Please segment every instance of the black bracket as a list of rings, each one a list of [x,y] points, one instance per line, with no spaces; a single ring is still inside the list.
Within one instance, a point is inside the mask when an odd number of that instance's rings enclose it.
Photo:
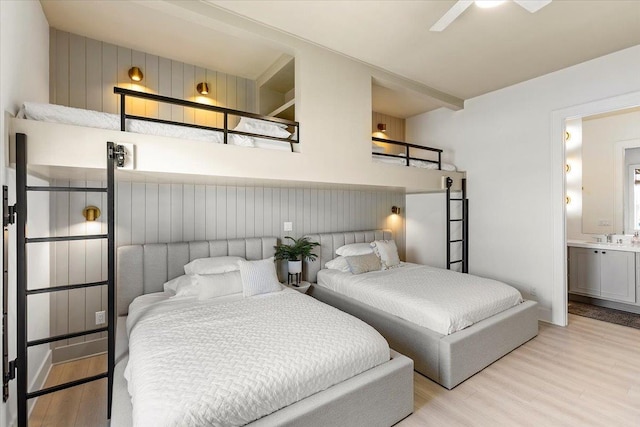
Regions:
[[[123,145],[112,144],[109,146],[109,150],[108,154],[110,158],[116,160],[116,167],[122,167],[125,165],[126,151]]]
[[[451,187],[453,183],[453,179],[450,177],[446,177],[446,186],[447,188],[451,188]]]
[[[3,187],[3,227],[7,227],[7,226],[15,223],[16,205],[10,206],[8,204],[8,188],[5,184]]]

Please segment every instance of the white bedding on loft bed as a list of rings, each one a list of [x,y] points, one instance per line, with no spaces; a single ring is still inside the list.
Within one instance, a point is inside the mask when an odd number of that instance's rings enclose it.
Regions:
[[[372,156],[374,162],[397,165],[406,166],[406,158],[402,155],[396,155],[396,157],[382,156],[373,153]],[[422,160],[409,160],[409,166],[414,167],[426,169],[438,170],[438,165],[439,164]],[[457,169],[455,165],[442,162],[441,165],[441,170],[448,171],[456,171]]]
[[[59,105],[25,102],[18,113],[16,118],[21,118],[52,123],[57,123],[111,130],[120,130],[120,115]],[[156,123],[142,120],[126,119],[126,131],[141,134],[171,137],[199,141],[217,143],[223,143],[224,139],[223,132],[161,123]],[[228,144],[249,147],[262,148],[286,151],[291,151],[290,144],[263,138],[233,134],[228,134]]]
[[[125,373],[132,398],[134,425],[175,426],[226,425],[243,425],[343,381],[389,360],[390,350],[383,337],[362,321],[295,291],[286,290],[245,298],[238,294],[202,301],[194,297],[169,297],[168,293],[142,295],[131,304],[127,324],[129,335],[129,361]]]
[[[326,269],[318,271],[317,280],[319,285],[441,334],[448,335],[517,305],[523,301],[520,293],[517,289],[498,281],[427,266],[408,263],[402,263],[400,267],[379,271],[374,271],[356,275],[338,270]]]

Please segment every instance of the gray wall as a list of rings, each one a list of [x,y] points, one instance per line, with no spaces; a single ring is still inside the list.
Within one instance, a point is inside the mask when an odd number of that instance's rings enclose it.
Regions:
[[[368,191],[338,188],[308,188],[141,183],[121,182],[117,184],[117,246],[132,244],[237,238],[273,235],[281,238],[287,235],[297,237],[310,233],[381,228],[392,229],[402,258],[405,252],[404,222],[401,217],[392,216],[390,210],[393,205],[401,206],[404,215],[404,193],[396,191]],[[104,195],[76,193],[53,193],[51,205],[53,235],[80,234],[94,234],[106,232],[106,199]],[[98,241],[54,243],[52,251],[52,281],[57,285],[106,280],[106,243]],[[52,299],[52,334],[61,334],[95,327],[95,311],[106,310],[106,287],[55,293]],[[54,362],[102,349],[104,342],[98,335],[58,343],[54,355]],[[94,223],[85,222],[81,211],[90,204],[100,207],[103,215]],[[70,182],[77,186],[101,186],[100,182]],[[293,232],[282,231],[284,221],[293,222]],[[69,181],[57,181],[53,185],[68,185]]]
[[[256,86],[255,81],[207,69],[65,32],[52,28],[50,32],[50,103],[113,113],[119,113],[119,97],[112,92],[114,86],[247,111],[255,112]],[[222,115],[149,101],[131,99],[127,104],[127,112],[164,119],[213,126],[222,126]],[[128,76],[128,70],[133,66],[137,66],[143,70],[144,78],[140,83],[133,83]],[[196,84],[204,81],[209,84],[210,94],[205,97],[196,93]]]

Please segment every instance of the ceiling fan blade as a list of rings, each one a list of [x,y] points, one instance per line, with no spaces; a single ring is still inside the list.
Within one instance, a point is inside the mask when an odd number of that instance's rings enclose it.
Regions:
[[[534,13],[550,3],[553,0],[512,0],[516,3],[531,13]]]
[[[430,31],[439,32],[445,29],[449,25],[461,14],[473,3],[473,0],[459,0],[430,28]]]

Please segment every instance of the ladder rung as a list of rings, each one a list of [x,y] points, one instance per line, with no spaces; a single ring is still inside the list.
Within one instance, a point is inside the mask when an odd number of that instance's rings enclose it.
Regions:
[[[83,284],[66,285],[47,288],[34,289],[26,291],[27,295],[37,294],[69,290],[84,288],[97,286],[108,285],[108,281],[100,281],[102,282],[81,283]]]
[[[60,335],[50,337],[37,340],[29,341],[27,343],[27,347],[40,345],[57,341],[61,340],[74,338],[102,332],[107,332],[109,327],[100,328],[78,332]]]
[[[463,242],[465,240],[463,239],[458,239],[456,240],[450,240],[450,244],[451,243]]]
[[[465,199],[459,198],[450,198],[450,201],[462,201]]]
[[[27,191],[57,192],[107,192],[107,188],[97,187],[64,187],[32,186],[27,186]]]
[[[448,264],[454,264],[463,262],[463,260],[455,260],[457,261],[452,261]]]
[[[59,391],[69,388],[84,384],[90,382],[102,379],[107,377],[108,373],[105,372],[94,376],[88,377],[73,381],[50,387],[33,392],[27,393],[27,399],[38,397],[43,395]]]
[[[453,222],[465,221],[463,220],[465,219],[451,219],[448,221]]]
[[[52,242],[71,241],[86,240],[105,239],[109,238],[107,234],[89,235],[67,236],[54,237],[32,238],[26,238],[26,243],[35,243]]]

